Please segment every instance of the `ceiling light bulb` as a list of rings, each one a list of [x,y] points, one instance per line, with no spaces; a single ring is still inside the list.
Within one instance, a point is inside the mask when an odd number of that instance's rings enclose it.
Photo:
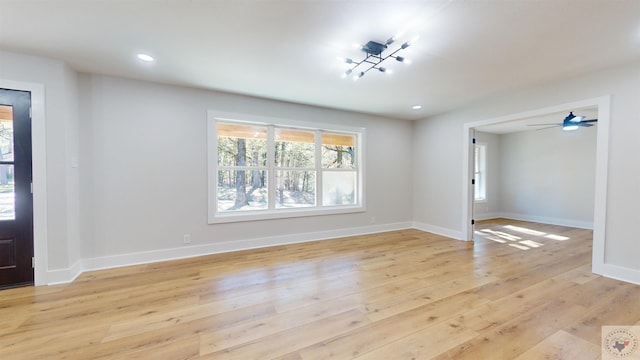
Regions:
[[[401,56],[396,56],[395,59],[399,62],[404,62],[405,58]]]
[[[401,49],[405,49],[410,46],[409,42],[406,42],[401,45]]]
[[[580,127],[576,125],[570,125],[568,126],[563,126],[563,130],[567,131],[571,131],[576,130]]]
[[[386,68],[382,67],[381,67],[377,69],[381,72],[386,72]]]
[[[137,55],[137,57],[138,59],[146,62],[153,62],[154,60],[154,58],[147,54],[141,53]]]
[[[411,107],[413,108],[411,109],[415,110],[419,110],[423,107],[420,105],[415,105]]]

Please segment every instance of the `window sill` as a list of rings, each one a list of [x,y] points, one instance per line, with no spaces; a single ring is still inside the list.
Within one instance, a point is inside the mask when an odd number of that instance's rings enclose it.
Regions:
[[[225,213],[219,213],[208,219],[208,223],[212,224],[241,222],[263,220],[285,219],[302,217],[315,216],[332,215],[364,212],[367,210],[362,206],[341,206],[339,207],[335,207],[319,209],[315,208],[311,209],[302,209],[298,208],[294,210],[283,209],[272,211],[260,211]]]

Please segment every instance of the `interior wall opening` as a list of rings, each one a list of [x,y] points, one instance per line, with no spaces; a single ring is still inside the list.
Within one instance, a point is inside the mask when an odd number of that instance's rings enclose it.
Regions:
[[[481,121],[466,123],[464,131],[465,138],[463,156],[464,169],[463,174],[463,232],[466,236],[465,240],[472,241],[474,234],[474,210],[475,204],[473,187],[469,185],[474,177],[475,168],[474,163],[473,139],[476,131],[489,130],[493,128],[506,133],[528,130],[532,121],[538,122],[545,121],[549,116],[557,118],[558,114],[565,113],[579,109],[591,114],[595,111],[597,115],[595,161],[595,172],[593,180],[593,244],[592,269],[594,273],[602,274],[604,263],[605,231],[606,225],[606,192],[609,120],[610,112],[610,100],[608,96],[573,102]],[[548,234],[553,237],[558,234]],[[563,131],[560,127],[557,131]]]

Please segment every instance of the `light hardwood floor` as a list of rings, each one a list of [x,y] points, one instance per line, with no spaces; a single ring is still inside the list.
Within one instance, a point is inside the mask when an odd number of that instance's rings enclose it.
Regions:
[[[409,230],[276,247],[86,273],[68,285],[0,290],[0,359],[362,359],[599,359],[601,325],[640,325],[640,286],[591,275],[591,231],[507,220],[478,222],[475,242],[456,241],[416,230]]]

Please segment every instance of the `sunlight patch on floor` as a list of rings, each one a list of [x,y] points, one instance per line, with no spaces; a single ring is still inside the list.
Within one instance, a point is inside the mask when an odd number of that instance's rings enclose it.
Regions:
[[[521,244],[533,248],[535,248],[543,246],[544,244],[531,240],[526,240],[518,242]]]
[[[505,225],[504,228],[526,234],[537,236],[542,236],[546,234],[546,233],[526,228],[514,226],[512,225]]]
[[[502,239],[496,236],[488,235],[481,233],[483,232],[475,231],[475,234],[484,238],[490,240],[500,243],[507,243],[507,240]]]
[[[498,231],[491,229],[483,229],[474,231],[475,234],[489,240],[514,247],[523,250],[528,250],[542,247],[545,244],[531,239],[523,239],[522,237],[502,231]],[[507,230],[513,231],[535,237],[560,241],[565,241],[570,239],[570,237],[553,234],[512,225],[504,225],[503,228]]]
[[[548,234],[543,237],[555,240],[562,241],[568,240],[570,239],[569,237],[552,234]]]
[[[489,229],[483,229],[482,232],[489,233],[501,238],[512,241],[516,241],[522,239],[522,238],[517,236],[502,232]]]

